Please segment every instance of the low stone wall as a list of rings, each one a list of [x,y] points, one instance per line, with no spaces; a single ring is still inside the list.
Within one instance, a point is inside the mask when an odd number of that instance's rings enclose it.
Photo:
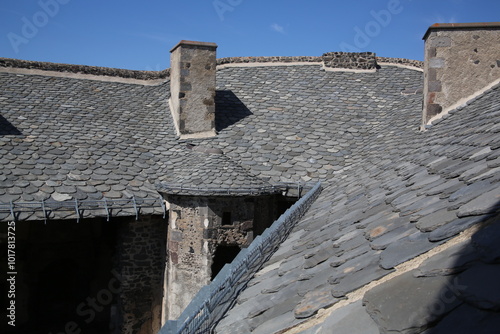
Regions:
[[[415,67],[418,68],[423,69],[424,63],[423,61],[407,59],[403,58],[382,57],[377,56],[376,59],[378,64],[383,63],[396,64]]]
[[[131,78],[141,80],[151,80],[168,78],[170,74],[170,69],[166,69],[162,71],[147,71],[131,70],[93,66],[65,64],[46,62],[31,61],[6,58],[0,58],[0,68],[15,68],[39,70],[71,73],[86,74],[101,76],[106,76],[126,78]]]
[[[292,63],[297,62],[316,63],[320,63],[323,61],[322,57],[310,56],[275,56],[271,57],[233,57],[221,58],[217,59],[217,65],[231,64],[240,63]]]
[[[332,52],[328,53],[324,53],[322,57],[325,67],[329,68],[346,69],[373,70],[377,68],[377,63],[375,53],[369,52],[362,52],[358,53],[348,52]]]
[[[347,69],[371,70],[377,68],[377,63],[383,63],[396,64],[423,68],[423,61],[400,58],[377,57],[375,53],[369,52],[330,52],[319,56],[284,56],[262,57],[229,57],[217,59],[217,65],[237,64],[282,63],[299,63],[324,64],[326,68]],[[125,78],[141,80],[156,80],[169,78],[171,70],[170,68],[160,71],[143,71],[80,65],[75,65],[45,62],[30,61],[6,58],[0,58],[0,68],[17,68],[72,73]]]
[[[365,70],[376,69],[379,63],[402,65],[419,68],[423,68],[423,62],[421,61],[402,58],[378,57],[375,53],[369,52],[330,52],[318,57],[316,56],[268,57],[230,57],[217,59],[217,65],[236,64],[269,63],[324,63],[325,67],[343,69],[358,69]]]

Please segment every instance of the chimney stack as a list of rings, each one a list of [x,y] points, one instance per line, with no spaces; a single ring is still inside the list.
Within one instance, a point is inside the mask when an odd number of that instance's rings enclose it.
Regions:
[[[181,139],[192,138],[203,138],[215,136],[215,101],[216,79],[216,51],[217,45],[213,43],[189,41],[181,40],[171,51],[171,72],[170,76],[171,82],[171,90],[170,107],[177,132]]]
[[[422,129],[433,119],[441,116],[485,90],[500,80],[500,22],[490,22],[488,23],[466,23],[434,24],[428,29],[423,38],[425,42],[424,83],[424,99],[422,123]]]

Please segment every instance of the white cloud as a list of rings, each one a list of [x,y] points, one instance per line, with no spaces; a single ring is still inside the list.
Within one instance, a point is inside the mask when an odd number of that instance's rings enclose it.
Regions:
[[[448,16],[444,16],[440,14],[436,14],[431,18],[428,19],[427,22],[429,25],[436,23],[456,23],[458,22],[456,16],[457,15]]]
[[[284,27],[276,23],[273,23],[271,26],[272,29],[277,32],[280,33],[284,34],[285,32]]]

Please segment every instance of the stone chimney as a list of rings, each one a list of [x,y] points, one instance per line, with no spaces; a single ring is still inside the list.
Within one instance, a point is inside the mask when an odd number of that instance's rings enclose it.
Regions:
[[[213,43],[188,41],[182,40],[171,51],[171,72],[170,76],[171,82],[171,90],[170,107],[177,132],[181,139],[192,138],[202,138],[215,136],[215,100],[216,78],[216,51],[217,45]]]
[[[424,98],[422,124],[422,129],[434,118],[438,118],[495,84],[500,78],[500,22],[491,22],[489,23],[468,23],[434,24],[428,29],[423,38],[425,42],[424,87]]]

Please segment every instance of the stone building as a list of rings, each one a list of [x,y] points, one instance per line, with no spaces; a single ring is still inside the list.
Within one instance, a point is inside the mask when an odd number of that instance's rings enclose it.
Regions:
[[[277,205],[280,189],[256,177],[224,155],[222,151],[189,145],[186,149],[192,151],[182,155],[182,161],[187,166],[178,168],[171,174],[160,178],[159,190],[165,198],[169,212],[169,218],[167,243],[168,259],[165,273],[166,291],[164,298],[164,320],[176,319],[200,289],[212,280],[225,263],[231,262],[243,247],[247,247],[257,235],[261,234],[278,216]]]
[[[425,35],[425,62],[378,56],[373,53],[326,52],[323,56],[216,58],[216,44],[183,40],[171,50],[171,68],[160,72],[136,71],[36,62],[0,58],[0,195],[1,247],[9,245],[9,224],[16,223],[15,262],[11,270],[15,285],[2,276],[2,291],[15,289],[16,329],[2,322],[2,333],[173,333],[198,316],[183,313],[214,302],[207,318],[199,325],[214,333],[330,333],[332,327],[339,333],[407,333],[494,332],[500,325],[498,293],[500,143],[499,130],[500,87],[498,38],[500,23],[432,25]],[[242,249],[234,263],[247,256],[252,271],[239,272],[232,284],[236,294],[208,301],[201,294],[236,272],[232,265],[219,269]],[[289,230],[273,241],[267,233],[286,225]],[[310,206],[295,205],[279,216],[301,196]],[[12,255],[2,252],[2,263],[12,262]]]

